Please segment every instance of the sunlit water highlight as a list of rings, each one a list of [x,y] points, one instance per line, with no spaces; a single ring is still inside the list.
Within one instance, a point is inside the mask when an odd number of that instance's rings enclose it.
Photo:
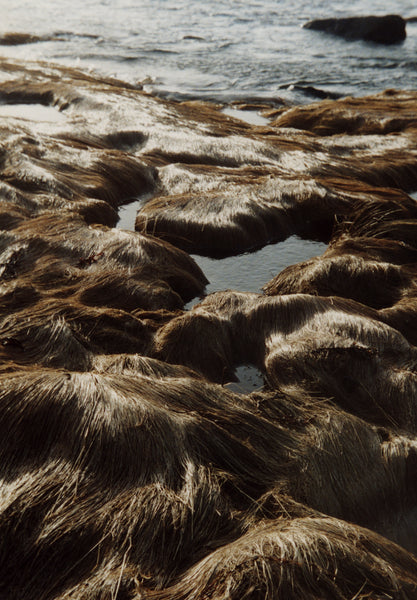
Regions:
[[[0,55],[18,58],[50,60],[94,70],[126,80],[132,83],[145,82],[145,88],[162,95],[180,98],[199,97],[224,101],[252,97],[268,99],[282,97],[293,102],[308,102],[315,96],[315,89],[342,95],[362,95],[394,87],[415,89],[417,85],[417,23],[407,23],[407,38],[403,44],[385,46],[362,42],[350,42],[319,32],[303,29],[301,25],[314,18],[396,13],[406,17],[417,14],[416,3],[406,0],[380,2],[376,0],[337,0],[327,3],[316,0],[207,0],[203,3],[195,0],[74,0],[69,4],[60,0],[38,0],[32,3],[25,0],[0,0],[0,34],[13,31],[28,33],[49,38],[39,42],[24,45],[0,47]]]
[[[48,106],[44,106],[40,104],[0,104],[0,117],[9,117],[40,122],[57,122],[64,121],[65,117],[63,114],[53,107]]]

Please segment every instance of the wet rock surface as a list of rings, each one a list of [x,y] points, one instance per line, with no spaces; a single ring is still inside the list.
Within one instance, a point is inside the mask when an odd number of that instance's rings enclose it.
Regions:
[[[343,37],[348,40],[362,40],[382,44],[395,44],[404,41],[406,37],[406,21],[400,15],[387,15],[383,16],[361,16],[342,18],[335,18],[317,19],[309,22],[304,25],[305,28],[324,32]]]
[[[417,598],[416,521],[417,417],[416,202],[408,193],[417,188],[417,93],[394,91],[363,99],[349,98],[269,111],[270,124],[255,126],[223,114],[218,106],[195,102],[177,103],[160,100],[119,81],[102,79],[64,67],[3,61],[0,76],[0,100],[16,110],[0,117],[0,514],[0,595],[9,598],[229,599],[254,598]],[[283,270],[264,285],[264,294],[229,290],[212,293],[186,312],[185,303],[203,294],[207,279],[187,251],[212,256],[234,255],[297,234],[329,243],[324,254]],[[253,393],[233,393],[227,386],[243,364],[260,370],[266,385]],[[134,232],[115,229],[120,206],[142,199]],[[58,120],[39,111],[37,118],[18,108],[37,104],[60,114]]]

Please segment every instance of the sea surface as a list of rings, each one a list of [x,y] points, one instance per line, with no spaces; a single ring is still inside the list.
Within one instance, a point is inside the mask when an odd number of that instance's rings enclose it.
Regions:
[[[74,66],[99,74],[119,78],[160,96],[175,99],[201,99],[227,103],[242,100],[267,101],[272,103],[303,104],[324,97],[361,96],[390,88],[417,89],[417,23],[407,23],[407,39],[401,44],[388,46],[356,41],[352,42],[301,27],[308,21],[317,18],[368,15],[400,14],[405,18],[417,16],[417,3],[413,1],[341,0],[330,2],[313,0],[149,0],[0,0],[0,35],[17,32],[39,36],[42,41],[12,46],[0,45],[0,56],[29,60],[44,60]],[[285,267],[322,253],[326,245],[294,237],[256,252],[217,261],[194,256],[210,281],[206,293],[227,288],[260,292],[263,285]],[[237,392],[262,386],[262,375],[252,367],[242,366],[238,372]],[[133,229],[139,201],[120,210],[120,227]],[[25,107],[21,118],[53,118],[45,113],[45,107]],[[13,114],[14,107],[0,107],[0,112]],[[245,119],[260,119],[259,115],[246,113]],[[244,113],[228,108],[236,117]]]
[[[366,15],[400,14],[405,18],[417,15],[417,3],[413,1],[341,0],[326,2],[321,0],[141,0],[9,0],[0,0],[0,32],[23,32],[45,37],[45,41],[19,46],[0,46],[0,54],[27,59],[44,59],[90,69],[134,83],[146,82],[146,88],[161,95],[178,98],[202,98],[226,101],[249,97],[273,99],[281,98],[298,103],[311,101],[317,94],[362,95],[390,88],[417,88],[417,23],[407,25],[407,40],[400,45],[384,46],[362,42],[348,42],[338,38],[302,28],[303,23],[315,18]]]

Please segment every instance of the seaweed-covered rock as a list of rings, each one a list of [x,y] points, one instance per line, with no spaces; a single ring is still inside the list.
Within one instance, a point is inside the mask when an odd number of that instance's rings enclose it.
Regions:
[[[364,99],[349,99],[281,110],[267,127],[254,127],[227,116],[208,103],[163,101],[119,81],[99,78],[65,67],[2,61],[0,75],[0,99],[10,110],[0,116],[0,596],[10,600],[94,600],[276,598],[417,598],[416,534],[417,480],[417,302],[415,281],[417,202],[406,192],[417,187],[417,93],[393,91]],[[185,302],[204,293],[206,277],[185,250],[219,256],[243,251],[295,234],[331,241],[324,255],[277,273],[261,295],[229,290],[209,295],[190,310],[183,310]],[[235,394],[225,385],[239,365],[255,364],[263,372],[265,387],[251,394]],[[120,206],[140,201],[135,232],[115,229]]]

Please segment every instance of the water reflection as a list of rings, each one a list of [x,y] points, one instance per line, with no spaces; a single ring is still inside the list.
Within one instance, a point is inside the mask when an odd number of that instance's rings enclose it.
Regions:
[[[64,120],[65,116],[57,109],[51,106],[46,106],[39,104],[0,104],[0,117],[9,117],[41,122],[58,122]]]
[[[255,367],[251,365],[241,365],[235,370],[235,374],[238,380],[238,381],[225,384],[226,388],[238,394],[246,394],[261,389],[264,385],[264,379],[261,372]]]
[[[322,254],[326,248],[326,244],[315,241],[301,239],[293,235],[282,242],[268,245],[255,252],[249,252],[236,256],[219,259],[214,259],[196,255],[191,255],[203,271],[210,283],[206,288],[207,294],[217,291],[229,289],[252,292],[261,292],[261,287],[286,267]],[[193,305],[199,300],[193,301]]]

